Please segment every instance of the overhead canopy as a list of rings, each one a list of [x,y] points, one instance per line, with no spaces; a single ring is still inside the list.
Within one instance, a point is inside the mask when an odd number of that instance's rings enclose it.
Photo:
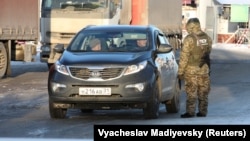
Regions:
[[[239,4],[246,5],[250,5],[250,0],[216,0],[221,4]]]

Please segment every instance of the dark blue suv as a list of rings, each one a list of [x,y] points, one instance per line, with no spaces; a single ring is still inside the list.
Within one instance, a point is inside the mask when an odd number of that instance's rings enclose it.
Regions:
[[[153,26],[111,25],[105,26],[89,26],[78,32],[78,33],[67,47],[61,44],[57,45],[54,50],[61,55],[56,63],[50,68],[48,81],[49,107],[51,118],[66,118],[67,109],[72,108],[81,109],[83,112],[101,109],[130,109],[135,108],[142,109],[144,117],[148,119],[158,118],[159,114],[159,108],[160,104],[164,104],[168,113],[178,113],[180,106],[180,82],[177,77],[178,66],[173,48],[169,44],[169,42],[161,30]]]

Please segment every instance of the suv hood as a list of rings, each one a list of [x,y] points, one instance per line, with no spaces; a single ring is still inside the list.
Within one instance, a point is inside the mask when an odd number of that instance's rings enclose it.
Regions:
[[[131,64],[140,62],[149,58],[151,58],[151,51],[137,52],[122,52],[118,53],[106,52],[79,52],[81,53],[65,51],[60,59],[60,62],[65,65],[72,65],[91,64]]]

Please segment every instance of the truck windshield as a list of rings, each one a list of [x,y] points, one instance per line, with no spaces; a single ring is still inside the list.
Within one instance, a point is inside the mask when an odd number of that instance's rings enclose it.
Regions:
[[[43,0],[42,7],[45,10],[62,9],[71,9],[69,8],[76,10],[91,10],[99,8],[107,8],[108,6],[108,0]]]

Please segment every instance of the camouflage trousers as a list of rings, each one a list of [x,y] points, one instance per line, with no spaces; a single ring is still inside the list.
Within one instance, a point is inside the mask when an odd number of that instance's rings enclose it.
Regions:
[[[188,75],[186,74],[184,79],[185,83],[185,91],[187,95],[186,104],[186,112],[190,114],[194,115],[196,110],[196,104],[198,100],[198,108],[199,112],[206,115],[207,114],[208,102],[208,95],[210,91],[210,78],[208,74],[206,75]]]

